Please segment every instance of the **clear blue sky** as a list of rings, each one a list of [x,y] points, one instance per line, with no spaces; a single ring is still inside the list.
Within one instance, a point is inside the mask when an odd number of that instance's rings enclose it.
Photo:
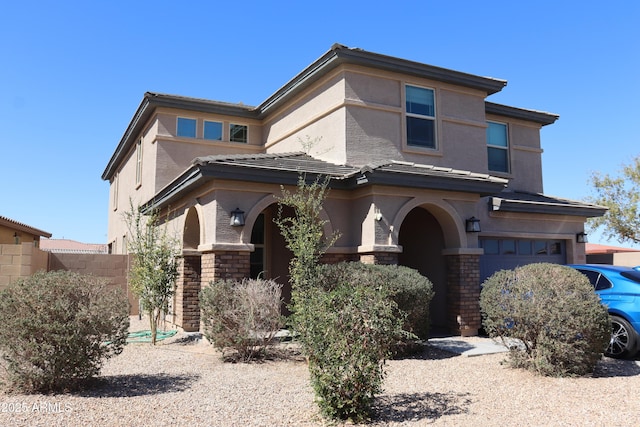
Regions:
[[[145,91],[151,91],[257,105],[336,43],[507,81],[507,87],[490,101],[560,114],[560,120],[542,130],[545,194],[581,200],[591,194],[589,175],[594,171],[614,173],[640,153],[640,2],[634,0],[610,2],[580,1],[398,1],[394,2],[204,1],[25,1],[4,3],[0,17],[0,155],[1,215],[52,233],[54,238],[67,238],[89,243],[106,243],[109,184],[100,177]]]

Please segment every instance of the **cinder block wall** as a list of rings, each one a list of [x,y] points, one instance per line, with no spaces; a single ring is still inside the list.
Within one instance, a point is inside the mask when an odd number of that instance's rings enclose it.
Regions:
[[[48,264],[48,253],[40,250],[32,242],[19,244],[0,244],[0,289],[6,287],[15,280],[21,277],[27,277],[40,270],[47,270]]]
[[[89,274],[101,278],[106,281],[107,286],[119,287],[127,294],[130,305],[130,314],[135,315],[139,313],[138,301],[133,295],[128,288],[127,277],[129,259],[128,255],[102,254],[51,253],[50,253],[48,271],[63,270],[71,271],[82,274]]]

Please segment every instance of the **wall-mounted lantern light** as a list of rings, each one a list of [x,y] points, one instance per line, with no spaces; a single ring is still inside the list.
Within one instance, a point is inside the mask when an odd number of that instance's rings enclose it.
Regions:
[[[238,208],[237,208],[231,212],[230,225],[235,227],[238,226],[244,226],[245,222],[244,211],[243,211]]]
[[[583,232],[581,232],[576,234],[576,239],[577,243],[588,243],[587,233]]]
[[[476,233],[481,231],[480,224],[480,220],[474,217],[472,217],[466,220],[466,232],[472,233]]]

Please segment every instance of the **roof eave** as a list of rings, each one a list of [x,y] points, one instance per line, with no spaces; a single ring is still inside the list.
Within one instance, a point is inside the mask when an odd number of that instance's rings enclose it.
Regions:
[[[426,189],[435,190],[452,191],[478,194],[481,197],[487,196],[503,190],[507,184],[507,180],[494,180],[476,179],[465,177],[461,177],[418,175],[402,174],[394,172],[374,171],[366,174],[368,184],[373,185],[382,185],[397,186]]]
[[[355,48],[351,48],[338,44],[334,44],[331,49],[279,89],[258,107],[261,117],[265,115],[279,104],[296,95],[333,69],[343,64],[352,64],[430,79],[477,89],[485,92],[490,95],[500,91],[508,84],[505,80],[474,75],[421,63],[375,53]]]
[[[575,216],[588,218],[601,217],[608,211],[606,207],[591,205],[567,205],[556,203],[537,202],[529,201],[513,200],[497,197],[491,197],[489,200],[489,206],[491,211],[513,212],[524,213],[549,214]]]
[[[485,112],[488,114],[494,114],[528,121],[537,123],[543,126],[553,124],[559,117],[559,115],[551,113],[514,107],[485,101]]]

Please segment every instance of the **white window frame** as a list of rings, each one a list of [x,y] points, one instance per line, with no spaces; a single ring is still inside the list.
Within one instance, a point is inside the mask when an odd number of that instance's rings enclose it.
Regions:
[[[142,183],[142,176],[143,154],[143,140],[141,137],[136,144],[136,186],[139,187]]]
[[[114,177],[113,183],[112,186],[112,208],[115,212],[118,208],[119,184],[119,173],[116,173]]]
[[[404,89],[402,95],[402,106],[404,115],[403,120],[403,133],[406,147],[412,149],[434,151],[438,151],[440,145],[438,141],[437,102],[437,92],[435,88],[411,83],[404,83]],[[407,117],[412,117],[424,120],[429,120],[433,122],[433,129],[434,147],[430,147],[418,145],[409,144],[409,139],[407,130]],[[406,104],[407,100],[407,87],[411,87],[429,90],[433,92],[434,103],[433,107],[434,111],[434,115],[430,116],[408,112]]]
[[[249,140],[249,127],[247,124],[237,123],[229,123],[229,142],[240,143],[248,144]],[[244,126],[246,129],[246,141],[236,141],[232,140],[232,136],[231,129],[234,126]]]
[[[202,138],[208,141],[222,141],[224,138],[224,122],[217,120],[205,120],[207,119],[203,120],[202,131]],[[216,123],[220,124],[221,131],[220,138],[218,139],[206,138],[205,128],[207,123]]]
[[[487,120],[487,129],[490,123],[501,125],[505,126],[506,147],[495,145],[490,144],[488,138],[486,142],[487,144],[487,149],[491,148],[496,149],[505,150],[506,154],[506,171],[493,170],[489,168],[489,156],[487,151],[487,167],[490,172],[506,174],[510,174],[511,172],[510,137],[510,128],[508,123],[492,120]]]
[[[187,117],[179,116],[177,117],[176,118],[176,136],[182,138],[197,138],[198,120],[198,119],[191,117]],[[184,120],[194,121],[195,123],[194,130],[194,134],[193,136],[181,135],[179,133],[179,122],[181,119]]]

